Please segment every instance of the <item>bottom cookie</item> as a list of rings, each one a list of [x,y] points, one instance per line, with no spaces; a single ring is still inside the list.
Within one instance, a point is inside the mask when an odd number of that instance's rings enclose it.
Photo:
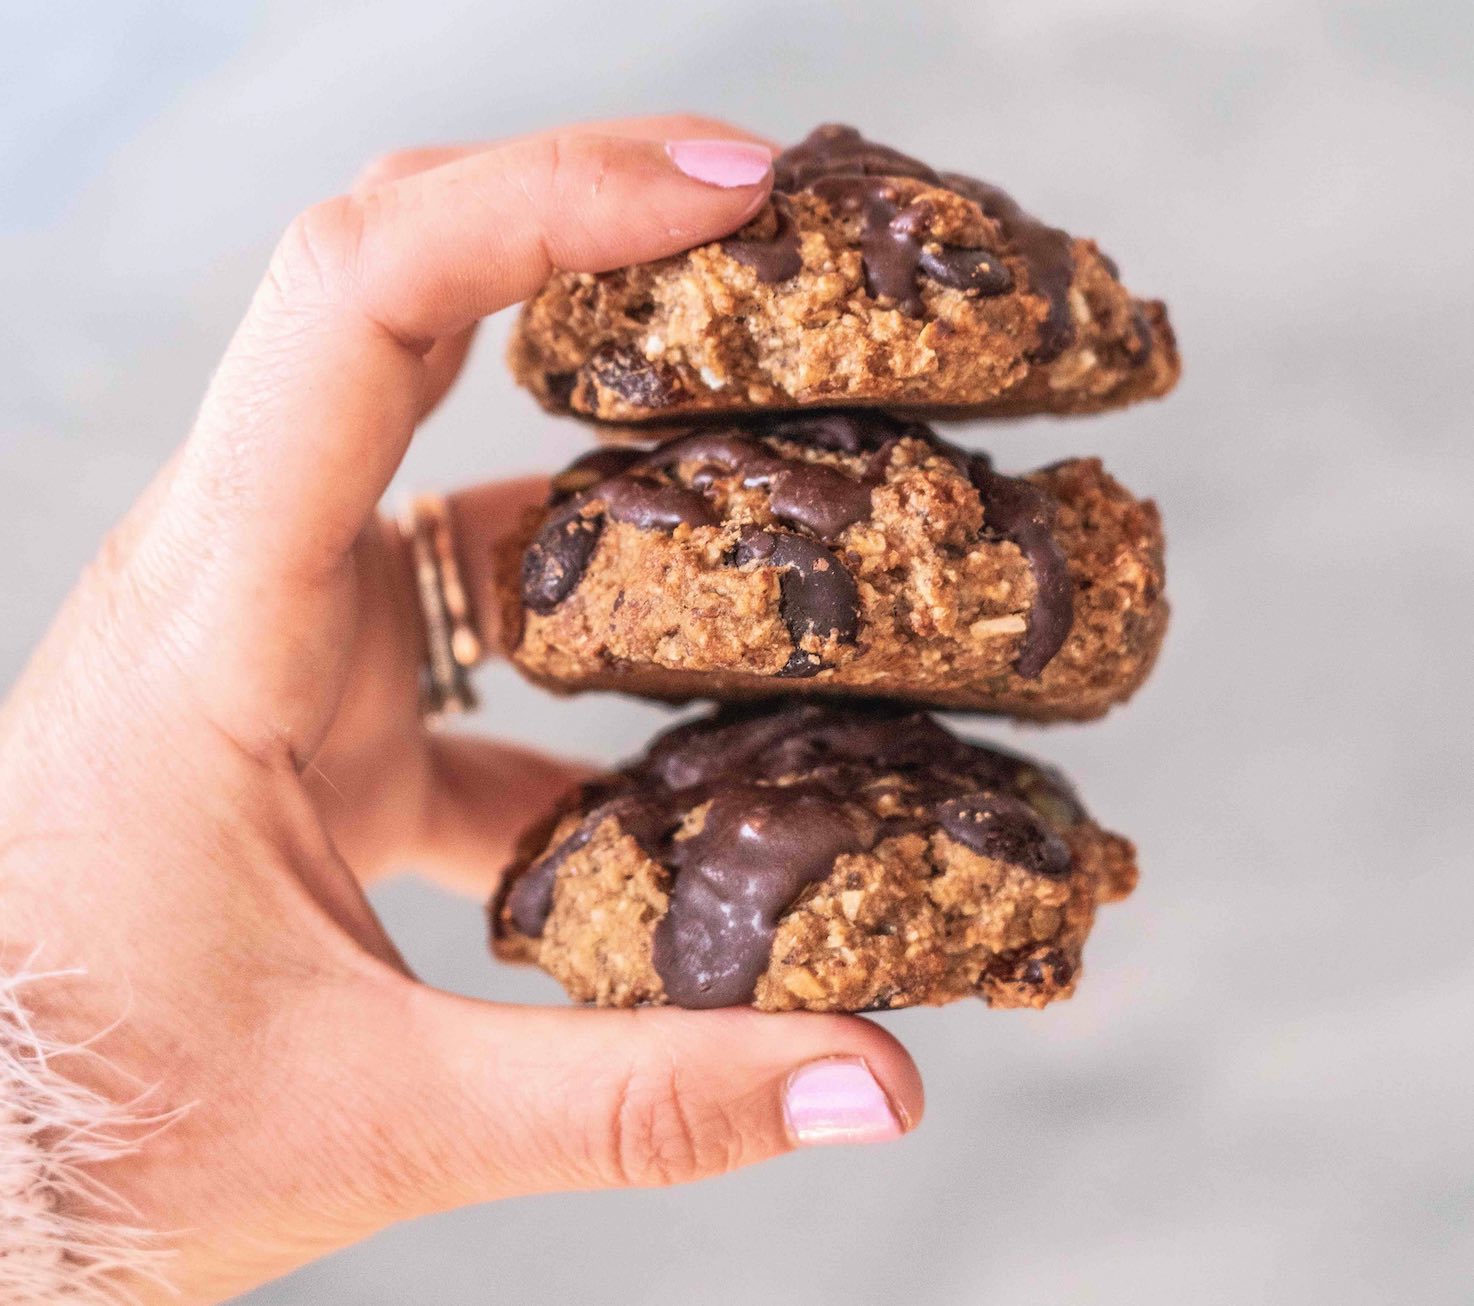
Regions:
[[[643,757],[578,789],[528,834],[490,909],[494,950],[500,958],[541,964],[575,999],[613,1006],[669,1003],[694,1009],[748,1004],[766,1010],[862,1011],[941,1003],[976,995],[999,1007],[1038,1007],[1072,995],[1096,905],[1128,894],[1138,876],[1131,842],[1094,824],[1060,774],[1022,758],[960,739],[926,714],[883,705],[831,706],[792,703],[727,709],[661,733]]]

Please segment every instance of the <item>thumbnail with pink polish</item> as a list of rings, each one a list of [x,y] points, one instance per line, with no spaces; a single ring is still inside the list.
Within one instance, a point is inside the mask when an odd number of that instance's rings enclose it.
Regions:
[[[722,188],[733,188],[755,185],[766,176],[771,166],[771,154],[765,147],[748,142],[713,140],[670,141],[666,146],[667,155],[680,171],[696,180]]]
[[[838,1058],[811,1063],[792,1073],[785,1089],[785,1109],[789,1127],[796,1141],[802,1145],[855,1144],[884,1141],[899,1137],[903,1131],[889,1100],[866,1065],[858,1059]]]

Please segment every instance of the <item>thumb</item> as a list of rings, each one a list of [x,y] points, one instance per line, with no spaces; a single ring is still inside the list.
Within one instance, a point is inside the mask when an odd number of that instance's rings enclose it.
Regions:
[[[879,1142],[897,1138],[919,1123],[924,1104],[919,1072],[902,1046],[889,1033],[861,1018],[803,1013],[776,1015],[743,1008],[695,1012],[669,1007],[627,1011],[496,1006],[420,988],[410,1002],[417,1008],[397,1029],[395,1062],[411,1082],[398,1084],[387,1100],[395,1146],[377,1154],[394,1158],[398,1174],[377,1176],[376,1188],[389,1202],[383,1218],[396,1219],[500,1197],[541,1192],[673,1185],[725,1173],[812,1144]]]

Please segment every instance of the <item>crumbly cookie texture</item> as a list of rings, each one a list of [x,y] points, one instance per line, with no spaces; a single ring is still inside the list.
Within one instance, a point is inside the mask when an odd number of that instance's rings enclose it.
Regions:
[[[746,419],[666,442],[651,450],[600,448],[555,479],[551,506],[535,515],[502,564],[503,630],[513,662],[529,678],[555,691],[614,690],[673,701],[807,694],[879,697],[1037,719],[1090,719],[1129,696],[1148,675],[1167,622],[1161,526],[1154,504],[1133,498],[1092,459],[1070,460],[1017,479],[996,473],[985,456],[949,445],[922,424],[868,410]]]
[[[668,731],[637,762],[570,795],[561,808],[530,832],[490,911],[494,949],[501,958],[541,964],[576,999],[615,1007],[670,1003],[691,1007],[750,1005],[766,1010],[863,1011],[942,1003],[974,995],[998,1007],[1040,1007],[1073,994],[1096,906],[1129,894],[1137,877],[1133,845],[1093,822],[1060,775],[1027,760],[960,740],[926,715],[877,706],[833,707],[791,703],[722,713]]]
[[[679,419],[703,413],[861,404],[983,415],[1093,412],[1164,394],[1175,384],[1181,365],[1163,303],[1133,298],[1120,282],[1116,265],[1093,244],[1037,221],[997,187],[929,166],[860,137],[852,128],[826,126],[776,159],[774,199],[741,233],[678,256],[596,275],[559,272],[525,305],[511,343],[510,363],[518,379],[549,409],[623,424]]]

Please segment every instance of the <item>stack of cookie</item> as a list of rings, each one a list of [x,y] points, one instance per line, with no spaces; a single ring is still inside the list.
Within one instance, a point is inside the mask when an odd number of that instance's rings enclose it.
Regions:
[[[732,239],[603,275],[558,274],[525,308],[511,348],[517,377],[551,410],[595,420],[616,436],[563,471],[504,570],[506,652],[527,677],[558,692],[606,688],[668,701],[717,700],[714,713],[661,734],[637,762],[582,787],[532,830],[490,910],[498,955],[541,963],[576,998],[604,1003],[868,1011],[980,995],[995,1006],[1039,1006],[1072,993],[1096,905],[1129,893],[1137,875],[1131,843],[1095,824],[1060,775],[1029,760],[957,738],[922,709],[958,709],[1046,721],[1092,719],[1132,694],[1150,671],[1166,626],[1162,533],[1154,505],[1134,498],[1093,459],[1072,459],[1018,477],[996,471],[987,455],[944,440],[920,419],[1095,411],[1166,393],[1178,378],[1178,356],[1162,304],[1133,299],[1096,245],[1038,222],[996,187],[931,167],[831,125],[777,158],[772,203]]]

